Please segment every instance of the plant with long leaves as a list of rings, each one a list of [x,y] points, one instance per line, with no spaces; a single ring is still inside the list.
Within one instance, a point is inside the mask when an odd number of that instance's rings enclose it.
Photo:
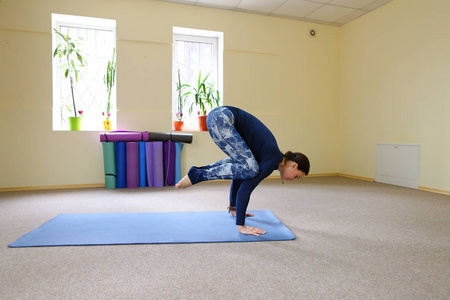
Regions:
[[[206,82],[210,74],[208,74],[202,81],[201,76],[201,71],[199,71],[199,75],[198,80],[197,87],[192,87],[192,93],[194,97],[194,101],[192,102],[189,111],[190,115],[196,105],[200,110],[198,115],[207,115],[206,105],[208,105],[211,110],[215,107],[219,106],[220,96],[219,91],[214,88],[214,83]]]
[[[74,96],[73,87],[73,77],[77,83],[80,77],[80,72],[79,68],[85,67],[87,64],[86,60],[81,55],[82,51],[76,48],[81,45],[80,40],[84,40],[80,37],[77,37],[73,42],[69,34],[65,35],[59,32],[57,29],[53,28],[56,34],[57,34],[62,38],[63,42],[57,45],[53,54],[53,58],[57,56],[64,61],[61,66],[65,77],[70,79],[71,93],[72,97],[73,109],[75,117],[77,117],[77,113]]]
[[[104,77],[104,83],[106,84],[108,97],[106,108],[106,113],[102,113],[106,118],[106,120],[109,120],[110,115],[111,103],[111,95],[112,89],[115,84],[116,70],[115,51],[115,47],[113,50],[113,56],[111,61],[108,61],[106,72],[106,73]]]
[[[185,89],[191,87],[187,84],[182,84],[181,81],[180,75],[180,71],[178,68],[178,81],[176,84],[176,90],[178,94],[177,97],[177,112],[176,117],[178,121],[182,121],[183,115],[183,109],[186,99],[186,98],[190,93],[189,91],[185,93]]]

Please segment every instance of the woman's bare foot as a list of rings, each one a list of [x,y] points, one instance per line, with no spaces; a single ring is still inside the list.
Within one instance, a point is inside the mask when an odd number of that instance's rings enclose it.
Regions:
[[[192,186],[192,184],[188,176],[187,175],[183,177],[175,186],[176,188],[180,188],[182,189]]]
[[[234,217],[236,217],[236,211],[234,210],[230,210],[231,215]],[[246,217],[253,217],[254,215],[254,214],[246,212]]]

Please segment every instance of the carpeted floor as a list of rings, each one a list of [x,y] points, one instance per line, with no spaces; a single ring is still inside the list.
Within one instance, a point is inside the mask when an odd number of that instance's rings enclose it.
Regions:
[[[336,177],[322,178],[306,178],[282,185],[279,179],[265,180],[253,193],[249,208],[257,210],[269,209],[298,237],[292,241],[245,243],[136,245],[20,248],[7,248],[8,244],[61,213],[157,212],[186,211],[210,211],[225,210],[228,203],[229,182],[204,183],[182,191],[171,188],[152,188],[109,190],[100,188],[30,192],[0,192],[0,299],[450,299],[450,197],[406,188]]]

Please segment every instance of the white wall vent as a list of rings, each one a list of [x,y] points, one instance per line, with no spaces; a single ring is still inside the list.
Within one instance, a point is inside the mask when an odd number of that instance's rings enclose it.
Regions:
[[[375,181],[378,182],[396,185],[418,189],[419,185],[420,157],[420,145],[398,144],[376,144],[376,156]]]

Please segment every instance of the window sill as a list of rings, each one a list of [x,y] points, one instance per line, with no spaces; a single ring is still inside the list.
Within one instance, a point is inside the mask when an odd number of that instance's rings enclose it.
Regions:
[[[172,131],[177,132],[209,132],[207,131],[203,131],[199,129],[198,125],[184,125],[182,130],[180,131],[175,131],[175,129],[173,125],[172,127]]]

